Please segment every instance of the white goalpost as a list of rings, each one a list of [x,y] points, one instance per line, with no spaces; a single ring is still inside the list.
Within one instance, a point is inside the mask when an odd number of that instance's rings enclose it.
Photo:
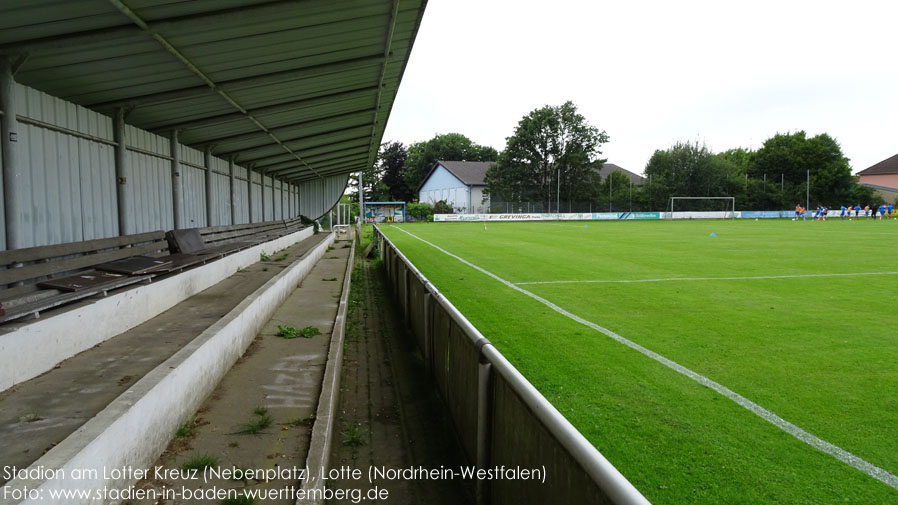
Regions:
[[[667,211],[662,216],[666,219],[736,219],[735,204],[735,197],[722,197],[670,197]],[[720,206],[724,209],[717,211],[700,211],[682,210],[684,201],[720,201]],[[680,204],[679,211],[677,205],[678,201]]]

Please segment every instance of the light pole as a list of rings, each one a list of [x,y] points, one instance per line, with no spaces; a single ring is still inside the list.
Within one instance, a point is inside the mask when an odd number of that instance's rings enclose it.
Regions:
[[[557,170],[557,185],[556,206],[556,212],[560,212],[560,166]]]
[[[806,209],[809,209],[809,168],[807,171],[806,193]]]

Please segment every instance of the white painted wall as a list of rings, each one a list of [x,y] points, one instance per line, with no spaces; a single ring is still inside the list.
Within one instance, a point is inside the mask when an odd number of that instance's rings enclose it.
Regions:
[[[439,201],[445,201],[452,206],[454,210],[460,213],[466,213],[471,211],[470,192],[470,188],[439,164],[421,187],[419,191],[419,202],[425,202],[433,204]]]

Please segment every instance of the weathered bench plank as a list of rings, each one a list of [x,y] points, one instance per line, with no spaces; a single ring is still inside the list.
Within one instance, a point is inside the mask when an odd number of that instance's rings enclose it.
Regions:
[[[0,251],[0,265],[9,265],[32,261],[36,261],[58,257],[84,253],[117,247],[121,247],[144,242],[158,242],[164,240],[164,232],[160,230],[146,233],[77,242]]]
[[[11,268],[0,272],[0,285],[10,284],[30,279],[34,279],[59,273],[92,267],[98,264],[105,263],[121,259],[153,252],[165,247],[161,241],[149,243],[121,249],[116,249],[95,254],[87,254],[61,260],[36,263],[18,268]]]

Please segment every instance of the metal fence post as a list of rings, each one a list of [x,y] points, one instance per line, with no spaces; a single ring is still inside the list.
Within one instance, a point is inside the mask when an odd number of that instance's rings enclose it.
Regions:
[[[478,368],[477,401],[477,430],[476,463],[477,468],[486,469],[490,464],[490,414],[491,364],[482,353],[483,346],[489,342],[483,339],[477,343],[479,364]],[[485,505],[489,503],[489,484],[487,479],[478,479],[476,483],[476,504]]]
[[[410,286],[409,277],[409,273],[410,273],[408,265],[404,265],[403,271],[404,271],[403,277],[404,289],[404,298],[403,302],[404,308],[405,324],[407,328],[411,328]]]
[[[427,376],[433,376],[433,361],[432,357],[433,351],[433,330],[432,326],[433,320],[433,302],[432,295],[425,285],[424,310],[424,349],[423,349],[425,365],[425,372]]]

